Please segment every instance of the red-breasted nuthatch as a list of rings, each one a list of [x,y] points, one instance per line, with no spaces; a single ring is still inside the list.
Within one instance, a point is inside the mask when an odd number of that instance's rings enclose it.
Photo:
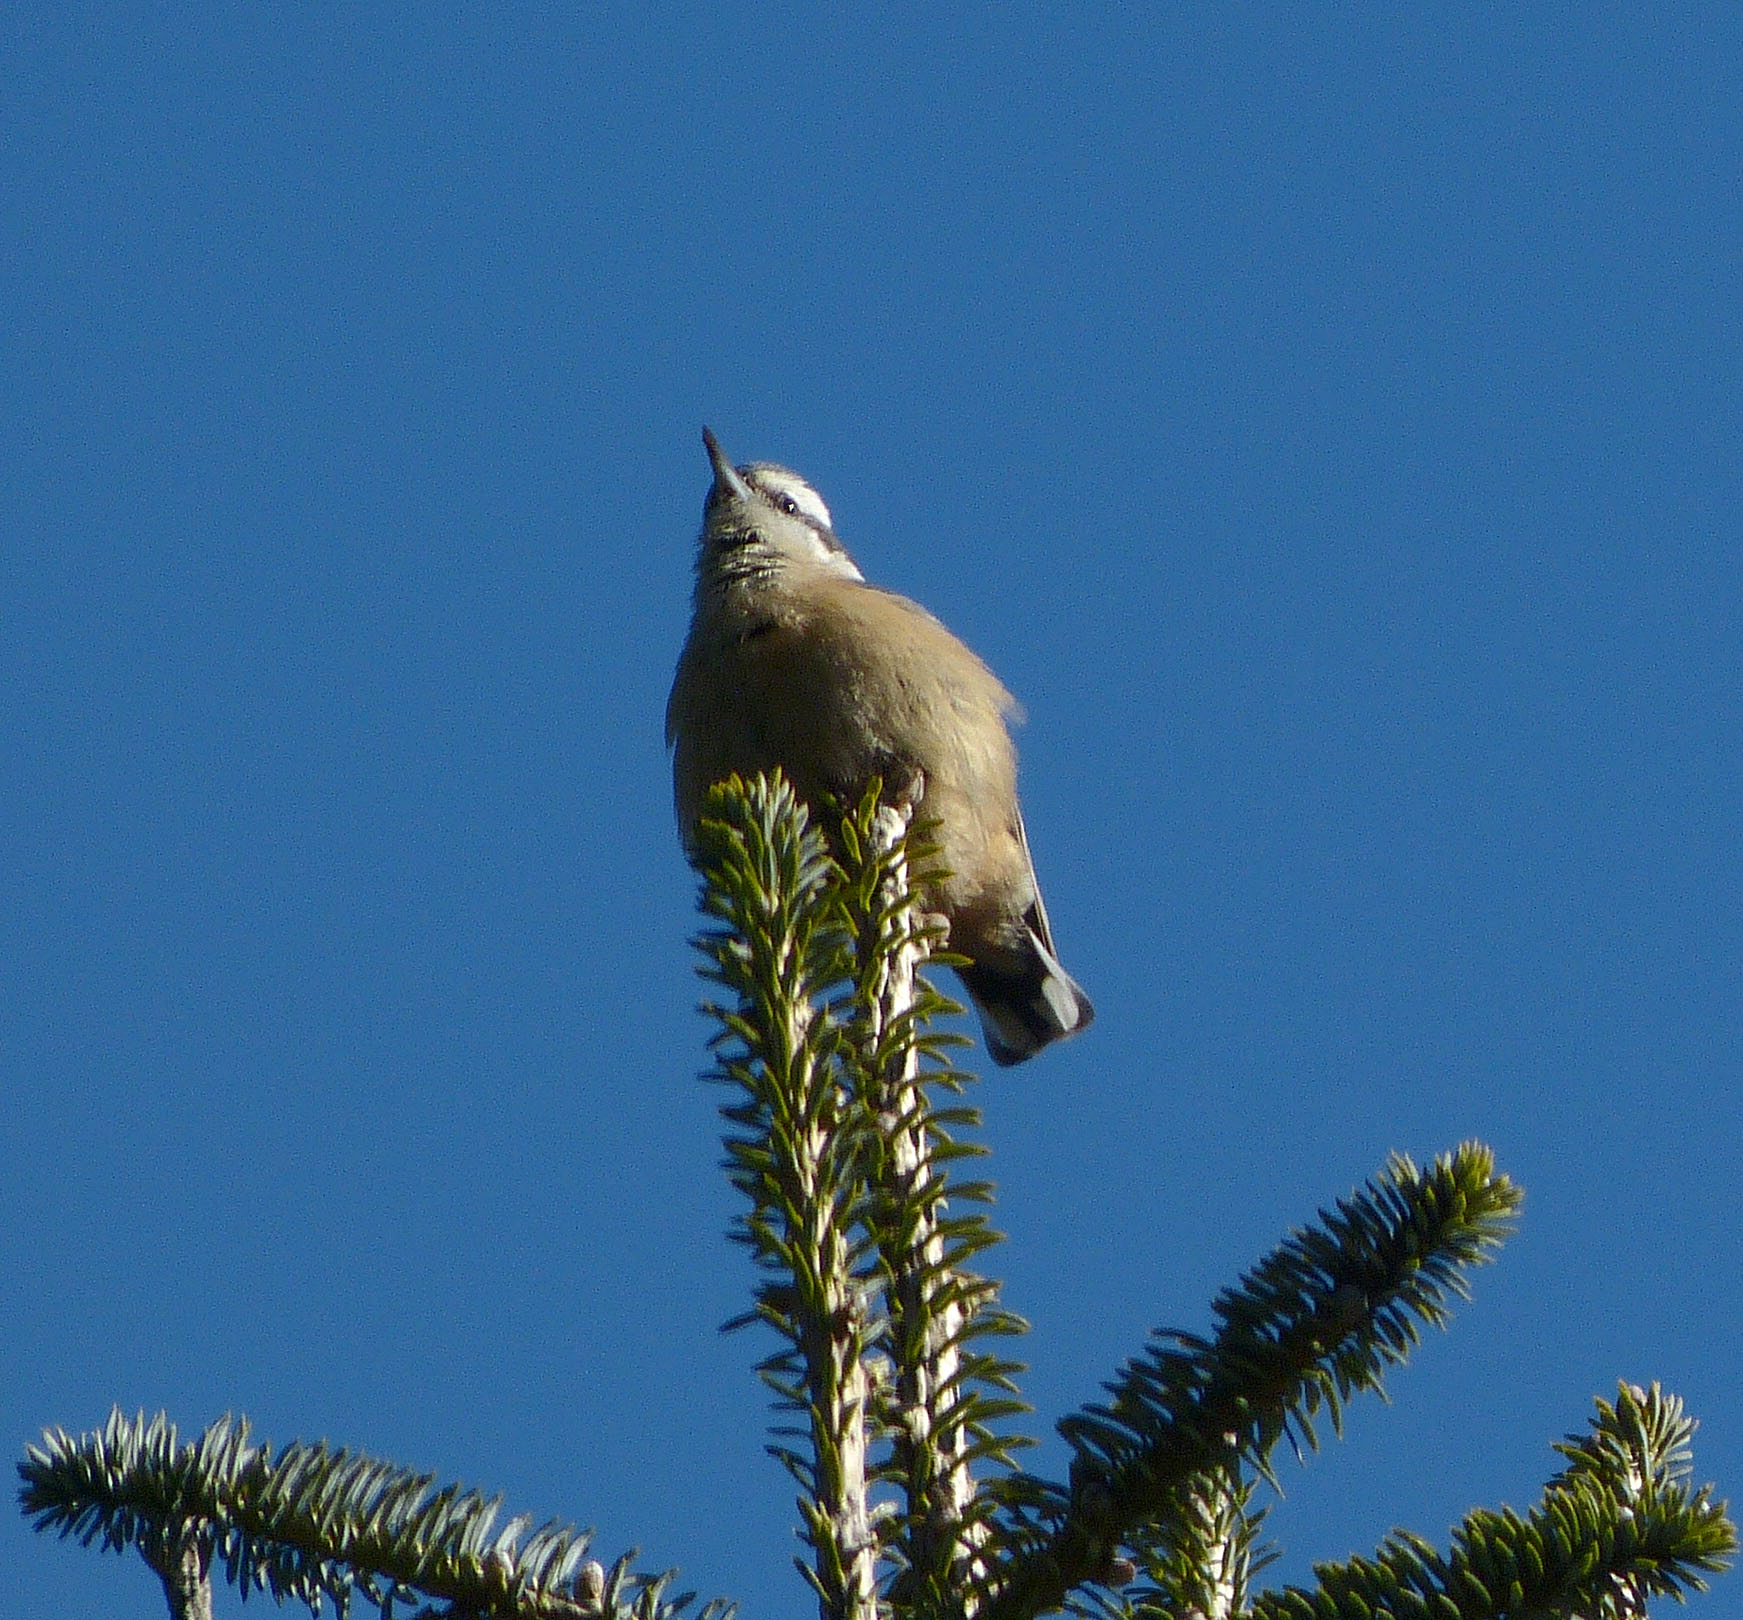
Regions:
[[[1016,760],[1006,721],[1017,705],[988,667],[923,607],[868,584],[835,535],[825,502],[798,474],[769,462],[733,467],[710,432],[703,430],[715,477],[705,503],[692,620],[668,704],[666,736],[674,751],[674,791],[681,836],[693,855],[700,800],[708,787],[730,775],[782,768],[806,803],[820,808],[830,795],[853,803],[874,775],[895,790],[918,776],[923,785],[922,814],[936,819],[942,878],[926,893],[927,904],[949,921],[949,949],[970,959],[959,975],[980,1013],[989,1053],[1000,1064],[1014,1064],[1090,1024],[1094,1008],[1057,960],[1016,795]]]

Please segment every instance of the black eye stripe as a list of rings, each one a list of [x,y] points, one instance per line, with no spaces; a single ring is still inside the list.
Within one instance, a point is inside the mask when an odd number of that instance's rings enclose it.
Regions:
[[[785,514],[798,517],[815,527],[821,526],[815,518],[805,510],[795,494],[763,480],[760,468],[752,467],[743,471],[746,481],[757,494],[771,506]]]
[[[845,549],[828,520],[811,512],[792,491],[764,478],[765,471],[787,478],[797,478],[785,469],[753,464],[739,470],[746,483],[759,499],[771,509],[796,520],[807,527],[824,550],[831,555],[846,555]],[[819,499],[807,486],[807,493]]]

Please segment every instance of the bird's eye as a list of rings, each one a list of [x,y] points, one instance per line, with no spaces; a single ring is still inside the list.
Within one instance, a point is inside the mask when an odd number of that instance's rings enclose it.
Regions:
[[[800,509],[796,499],[790,494],[784,493],[779,498],[777,503],[780,510],[787,515],[798,516]]]

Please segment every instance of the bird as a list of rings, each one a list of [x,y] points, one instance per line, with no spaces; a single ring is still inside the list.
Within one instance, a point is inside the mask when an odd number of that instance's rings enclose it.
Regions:
[[[665,739],[673,754],[674,803],[682,842],[694,860],[702,797],[714,783],[779,767],[808,806],[857,802],[874,776],[891,785],[919,783],[925,814],[934,819],[940,873],[928,886],[925,903],[948,924],[948,949],[967,960],[956,970],[980,1017],[988,1053],[999,1066],[1015,1064],[1090,1025],[1093,1005],[1058,960],[1017,797],[1015,749],[1006,723],[1018,715],[1016,702],[984,662],[920,604],[868,583],[836,534],[829,508],[797,472],[767,461],[734,466],[706,426],[703,439],[713,469],[697,554],[692,617],[668,702]]]

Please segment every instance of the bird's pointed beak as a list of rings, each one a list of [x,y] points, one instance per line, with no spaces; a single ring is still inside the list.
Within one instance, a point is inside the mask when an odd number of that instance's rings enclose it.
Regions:
[[[738,500],[750,500],[751,492],[741,476],[731,463],[710,429],[704,426],[703,438],[714,472],[714,494],[718,496],[729,496]]]

